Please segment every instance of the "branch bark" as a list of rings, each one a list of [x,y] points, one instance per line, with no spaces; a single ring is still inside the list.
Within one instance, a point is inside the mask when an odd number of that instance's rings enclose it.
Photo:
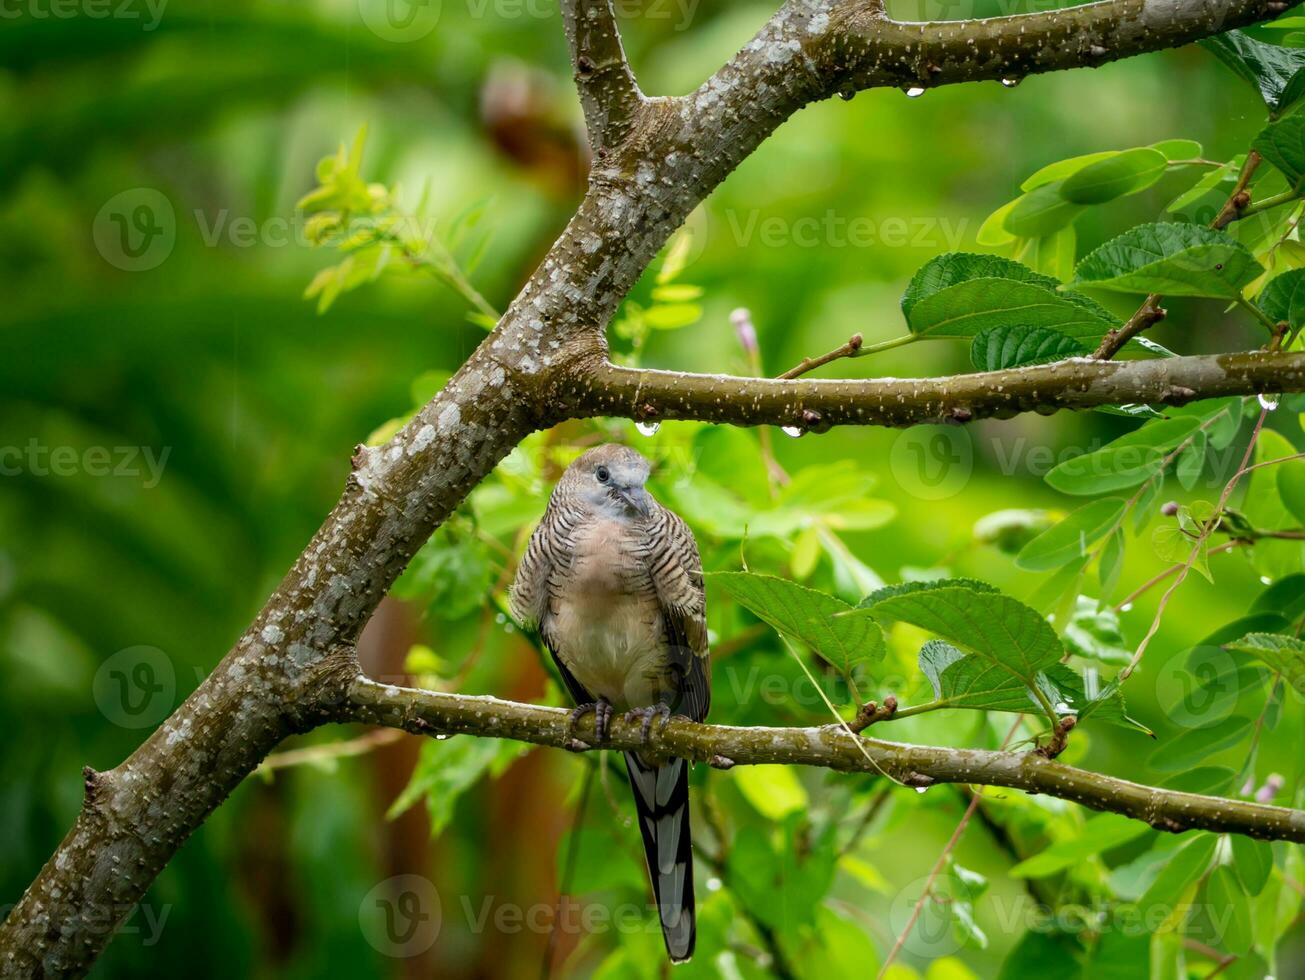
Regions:
[[[1277,13],[1281,5],[1261,0],[1120,0],[994,21],[907,25],[886,20],[880,5],[859,0],[790,0],[742,50],[694,93],[677,99],[643,99],[625,61],[609,0],[567,0],[567,30],[596,155],[588,193],[567,227],[492,332],[441,393],[384,447],[358,450],[344,495],[252,624],[210,676],[138,750],[110,773],[86,772],[86,805],[68,835],[0,926],[0,974],[9,975],[83,974],[177,848],[284,737],[337,717],[314,684],[333,651],[349,646],[410,557],[479,480],[526,434],[580,412],[641,415],[646,403],[663,416],[754,423],[779,421],[815,428],[838,422],[905,424],[943,417],[1011,414],[1044,404],[1043,373],[1021,374],[1018,396],[980,392],[966,378],[927,382],[773,382],[657,372],[626,372],[606,364],[603,329],[634,282],[686,215],[781,123],[805,104],[851,88],[885,85],[936,85],[1090,65],[1176,45]],[[1071,366],[1077,381],[1058,387],[1050,405],[1068,408],[1132,399],[1145,389],[1161,402],[1254,390],[1300,391],[1301,354],[1256,361],[1253,354],[1142,365]],[[967,780],[1025,780],[1049,793],[1063,772],[1053,764],[905,747],[883,751],[885,760]],[[1123,805],[1145,817],[1152,791],[1118,782],[1063,787],[1091,806],[1117,788]],[[692,756],[693,734],[676,724],[666,736]],[[760,749],[739,735],[739,761],[761,761]],[[913,393],[909,409],[895,409],[888,399]],[[792,761],[801,761],[803,736],[794,734]],[[740,386],[735,398],[719,402],[725,384]],[[837,736],[814,741],[836,755]]]
[[[965,422],[984,417],[1008,418],[1030,410],[1042,413],[1126,403],[1182,404],[1198,398],[1305,390],[1305,353],[1243,353],[1118,362],[1081,358],[1030,367],[941,378],[836,380],[812,379],[782,380],[626,368],[609,363],[576,371],[557,391],[572,415],[616,415],[644,420],[687,419],[739,425],[772,424],[819,432],[839,424],[903,426],[947,422]]]
[[[1036,753],[945,748],[898,743],[852,735],[835,725],[812,728],[761,728],[698,724],[677,715],[644,744],[640,724],[614,718],[606,748],[678,756],[706,763],[809,765],[843,772],[887,775],[907,785],[923,788],[942,782],[1004,787],[1069,800],[1096,810],[1126,815],[1164,831],[1178,833],[1194,829],[1305,843],[1305,811],[1150,787],[1058,763]],[[479,697],[394,687],[347,674],[351,667],[342,660],[337,683],[342,683],[337,719],[384,725],[422,734],[463,734],[507,738],[564,749],[573,736],[594,744],[593,718],[584,719],[573,729],[569,710]]]
[[[607,145],[621,142],[628,133],[643,98],[624,52],[611,0],[563,0],[561,5],[565,30],[571,54],[575,82],[584,113],[591,147],[595,154],[601,153]]]

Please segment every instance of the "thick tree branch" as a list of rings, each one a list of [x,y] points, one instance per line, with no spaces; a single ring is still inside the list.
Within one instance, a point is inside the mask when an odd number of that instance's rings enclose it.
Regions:
[[[681,717],[673,718],[644,746],[640,723],[628,723],[617,717],[605,748],[679,756],[708,763],[809,765],[847,772],[883,774],[915,787],[957,783],[998,786],[1070,800],[1096,810],[1123,814],[1170,833],[1196,829],[1305,843],[1305,811],[1155,788],[1061,764],[1034,753],[946,748],[905,744],[849,735],[840,725],[809,728],[756,728],[698,724]],[[593,743],[593,718],[583,719],[573,731],[569,710],[479,697],[394,687],[358,677],[345,683],[345,694],[333,713],[337,719],[385,725],[423,734],[465,734],[508,738],[565,749],[574,735]]]
[[[591,147],[595,154],[625,138],[643,99],[624,52],[611,0],[563,0],[561,5],[567,39],[570,48],[575,81],[584,113]]]
[[[964,422],[983,417],[1007,418],[1030,410],[1042,413],[1126,403],[1181,404],[1200,398],[1305,390],[1305,353],[1243,353],[1108,363],[1084,358],[1010,370],[939,378],[839,380],[809,379],[786,380],[683,373],[621,367],[608,363],[574,374],[558,392],[574,415],[614,415],[646,420],[687,419],[742,425],[772,424],[819,432],[833,425],[905,426],[924,423]]]

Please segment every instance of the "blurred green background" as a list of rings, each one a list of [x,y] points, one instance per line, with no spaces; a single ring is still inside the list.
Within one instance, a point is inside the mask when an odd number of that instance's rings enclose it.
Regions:
[[[330,256],[309,246],[295,202],[315,185],[314,164],[368,126],[364,172],[414,208],[425,187],[437,227],[478,203],[489,238],[472,280],[502,310],[561,229],[584,190],[585,152],[559,17],[552,0],[435,0],[398,22],[382,0],[50,3],[8,3],[0,31],[0,447],[20,447],[23,464],[0,482],[0,840],[0,906],[15,901],[70,825],[81,800],[81,767],[112,768],[213,668],[305,543],[341,491],[352,445],[411,406],[410,383],[424,372],[453,370],[483,336],[459,297],[428,277],[388,277],[343,296],[322,316],[301,293]],[[729,312],[750,308],[768,374],[862,332],[869,344],[904,332],[897,301],[912,272],[940,251],[974,249],[978,226],[1038,166],[1070,155],[1187,136],[1220,161],[1244,151],[1265,120],[1252,91],[1194,46],[1091,70],[932,91],[917,100],[884,90],[803,110],[736,171],[691,220],[693,248],[680,280],[704,287],[702,320],[685,330],[652,332],[644,364],[694,370],[748,372]],[[410,976],[491,977],[535,974],[550,938],[546,929],[475,928],[482,908],[552,906],[558,860],[585,763],[557,753],[533,753],[467,791],[436,838],[422,807],[385,819],[419,754],[408,737],[251,779],[189,841],[97,965],[96,975]],[[1004,507],[1070,507],[1039,479],[1049,464],[1032,450],[1090,448],[1129,428],[1127,420],[1096,414],[981,423],[963,432],[974,459],[947,494],[922,493],[897,433],[870,428],[774,441],[788,470],[845,456],[879,479],[875,494],[897,508],[891,523],[843,536],[859,560],[887,582],[941,567],[1029,596],[1039,581],[972,536],[976,520]],[[376,672],[399,674],[414,643],[459,667],[460,690],[535,700],[551,695],[539,657],[474,597],[463,614],[448,618],[414,603],[388,602],[362,650]],[[927,872],[960,817],[964,796],[893,793],[858,847],[862,882],[841,879],[828,905],[864,939],[868,971],[893,941],[901,889]],[[764,23],[773,7],[731,0],[648,0],[624,5],[627,47],[646,93],[687,93]],[[1245,611],[1264,586],[1249,561],[1219,557],[1217,586],[1193,575],[1175,600],[1154,647],[1161,662]],[[374,887],[402,873],[429,877],[443,899],[440,941],[415,956],[389,956],[359,919]],[[1177,302],[1154,338],[1184,353],[1231,349],[1257,341],[1213,303]],[[825,369],[826,376],[935,375],[968,369],[965,345],[922,344]],[[1132,224],[1153,219],[1188,182],[1168,179],[1148,192],[1087,213],[1079,224],[1080,253]],[[1140,734],[1101,728],[1076,738],[1075,761],[1140,780],[1155,744]],[[963,946],[929,976],[990,976],[1024,931],[979,908],[989,947]],[[822,710],[722,692],[738,675],[717,667],[717,722],[819,722]],[[985,745],[1009,723],[940,714],[901,721],[888,738]],[[972,826],[956,859],[993,879],[994,895],[1021,892],[993,828]],[[604,960],[612,937],[559,937],[559,974],[635,975],[634,960]],[[1258,773],[1282,772],[1295,799],[1303,750],[1299,726],[1280,726],[1262,749]],[[639,902],[643,874],[629,827],[606,885]],[[1153,676],[1129,687],[1131,713],[1166,736]],[[997,3],[897,6],[899,16],[993,14],[1016,9]],[[143,705],[113,700],[125,664],[154,681]],[[1130,590],[1164,565],[1143,546],[1130,551],[1122,587]],[[856,801],[825,792],[833,777],[802,773],[814,797],[833,812]],[[1155,609],[1156,591],[1123,618],[1134,644]],[[716,567],[737,567],[738,543],[703,542]],[[626,940],[658,975],[656,934]],[[764,665],[786,662],[769,636],[746,655]],[[726,774],[711,774],[725,805],[747,810]],[[908,947],[901,962],[923,974],[936,955]],[[590,822],[613,824],[611,810],[595,796]],[[1299,446],[1294,412],[1273,421]],[[302,744],[358,737],[359,731],[328,731]],[[574,426],[555,440],[589,437]]]

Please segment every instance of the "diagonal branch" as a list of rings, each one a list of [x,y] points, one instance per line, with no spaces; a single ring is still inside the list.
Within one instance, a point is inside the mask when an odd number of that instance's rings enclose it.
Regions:
[[[598,155],[605,147],[622,142],[643,99],[624,52],[611,0],[563,0],[561,5],[568,44],[570,48],[575,80],[585,117],[591,148]]]
[[[923,379],[799,380],[763,379],[627,368],[607,363],[574,376],[562,389],[572,414],[613,415],[645,420],[686,419],[741,425],[772,424],[819,432],[839,424],[904,426],[945,422],[964,422],[983,417],[1007,418],[1027,411],[1048,412],[1132,403],[1181,404],[1200,398],[1305,390],[1305,353],[1243,353],[1108,363],[1085,358],[995,372]]]
[[[1305,843],[1305,811],[1150,787],[1061,764],[1037,754],[913,745],[849,735],[840,725],[811,728],[762,728],[698,724],[677,715],[644,745],[640,723],[614,718],[606,748],[679,756],[725,768],[732,764],[799,764],[847,772],[885,774],[918,789],[945,782],[1010,788],[1070,800],[1096,810],[1123,814],[1170,833],[1196,829]],[[497,699],[395,687],[356,677],[351,681],[342,675],[344,694],[333,710],[336,720],[386,725],[424,734],[461,734],[501,737],[565,749],[575,736],[593,741],[593,718],[584,719],[573,730],[570,711]]]

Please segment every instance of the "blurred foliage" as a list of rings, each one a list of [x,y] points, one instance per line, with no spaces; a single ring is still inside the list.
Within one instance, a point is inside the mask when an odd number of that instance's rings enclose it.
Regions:
[[[0,32],[0,231],[5,357],[0,363],[0,704],[12,730],[0,762],[0,905],[16,900],[77,813],[83,765],[113,767],[199,682],[243,628],[338,496],[353,443],[382,441],[445,382],[560,231],[584,187],[585,150],[556,9],[548,3],[434,3],[398,27],[381,1],[205,5],[178,1],[114,14],[30,4]],[[443,689],[563,703],[547,664],[502,611],[513,563],[561,468],[596,440],[626,440],[658,462],[653,492],[693,525],[709,572],[709,624],[716,656],[712,720],[734,724],[823,724],[891,694],[903,707],[882,735],[955,747],[1045,744],[1065,711],[1092,705],[1061,758],[1142,782],[1301,806],[1300,577],[1305,463],[1257,468],[1221,500],[1263,417],[1250,461],[1270,463],[1300,451],[1299,399],[1198,403],[1147,421],[1102,412],[909,430],[845,429],[822,435],[599,420],[535,435],[509,456],[413,561],[363,646],[374,673]],[[1269,321],[1300,331],[1299,122],[1292,113],[1304,26],[1288,18],[1223,42],[1066,74],[814,105],[789,122],[710,197],[631,294],[611,332],[618,356],[650,366],[774,374],[863,332],[865,358],[824,369],[846,375],[930,375],[1080,354],[1161,284],[1170,314],[1129,357],[1259,347]],[[700,951],[685,976],[764,977],[780,961],[801,977],[864,975],[881,964],[923,894],[920,917],[888,977],[1205,976],[1227,955],[1226,977],[1295,976],[1302,968],[1300,848],[1189,832],[1177,837],[1051,799],[988,789],[936,880],[926,881],[971,798],[955,786],[920,793],[829,773],[768,767],[696,773]],[[620,774],[605,763],[485,740],[404,740],[250,779],[182,850],[97,966],[97,974],[514,976],[538,970],[556,920],[558,976],[660,977],[663,956]],[[648,2],[626,16],[626,44],[647,92],[691,90],[766,20],[771,5]],[[376,890],[408,873],[428,879],[440,896],[438,941],[398,957],[370,928]],[[940,594],[963,602],[974,620],[1032,616],[1040,646],[1015,651],[923,613]],[[1253,146],[1266,157],[1250,189],[1265,210],[1207,235]],[[976,658],[1020,668],[963,710],[943,709]],[[1175,591],[1135,674],[1115,686],[1175,577],[1132,595],[1175,561],[1195,569]],[[816,632],[774,614],[779,593],[842,624]],[[296,741],[295,749],[331,749],[360,735],[331,729]],[[898,17],[957,16],[954,5],[899,2]],[[585,915],[554,912],[557,884],[565,881]],[[1018,297],[1038,301],[1038,324],[1011,317]],[[1009,14],[1011,5],[980,1],[963,13]]]

